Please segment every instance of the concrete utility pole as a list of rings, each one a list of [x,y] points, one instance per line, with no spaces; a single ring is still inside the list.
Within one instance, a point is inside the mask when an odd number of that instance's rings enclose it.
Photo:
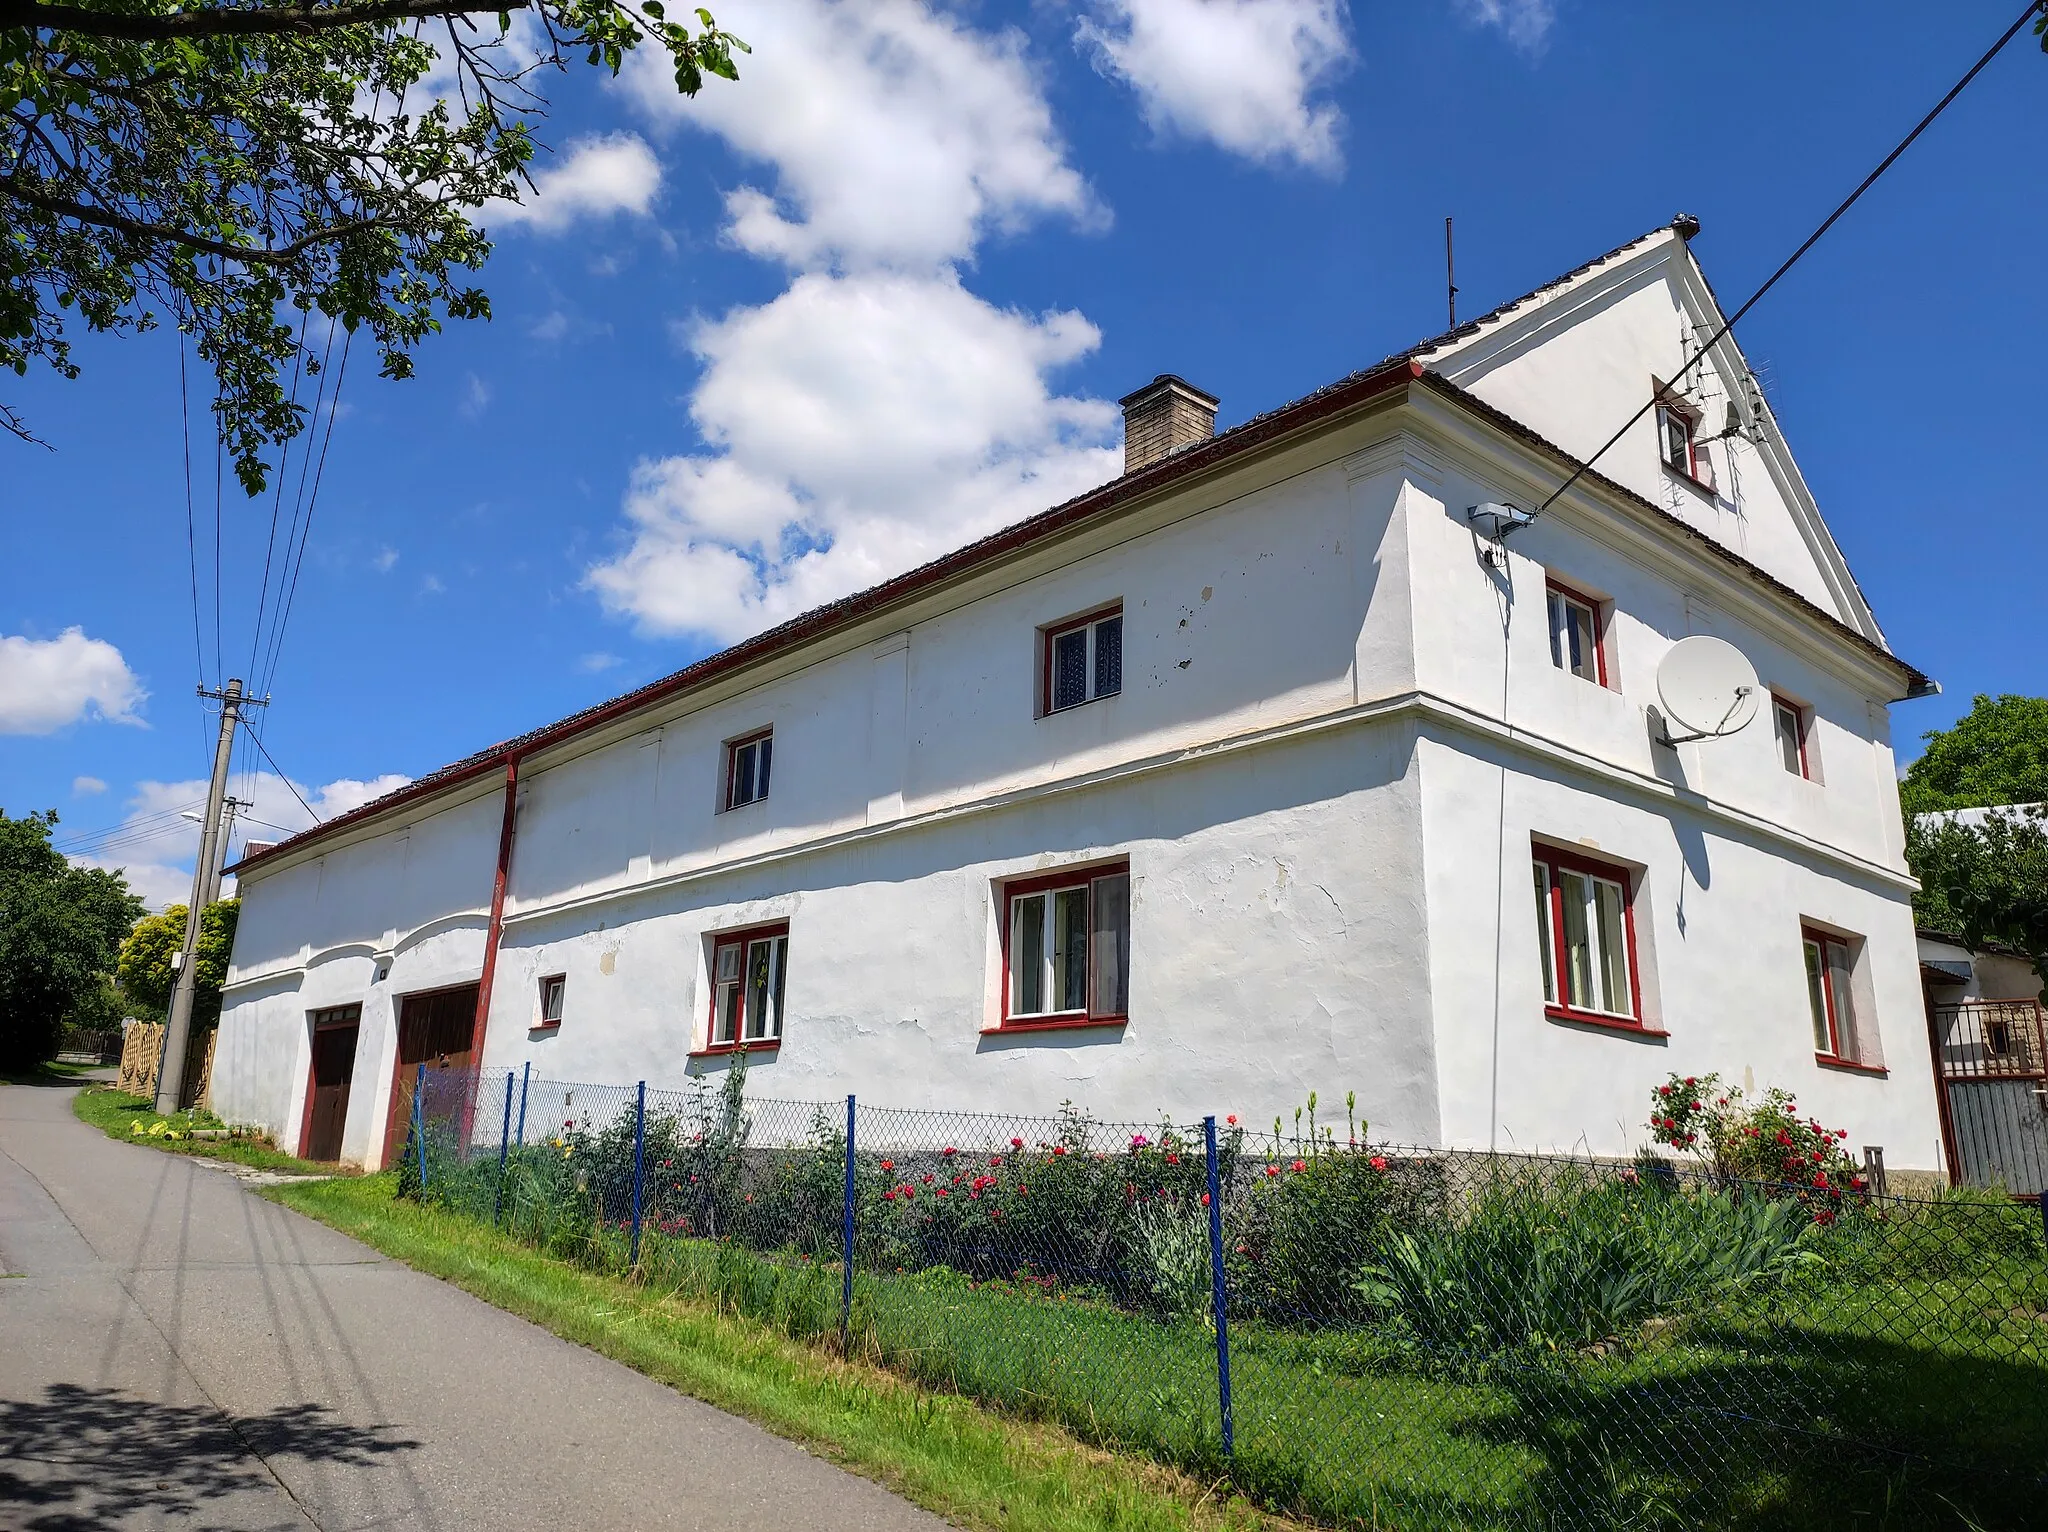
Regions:
[[[193,888],[175,987],[168,1018],[157,1087],[156,1110],[166,1115],[179,1109],[196,984],[196,955],[205,904],[216,887],[215,852],[221,832],[226,783],[242,700],[242,680],[230,679],[221,693],[201,691],[202,696],[217,697],[222,703],[220,727],[202,830],[202,842],[195,864]]]

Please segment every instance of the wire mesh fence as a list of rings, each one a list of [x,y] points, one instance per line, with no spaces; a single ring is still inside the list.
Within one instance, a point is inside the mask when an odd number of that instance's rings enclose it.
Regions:
[[[2048,1262],[2041,1206],[1985,1194],[1879,1198],[1855,1187],[1733,1178],[1645,1156],[1632,1163],[1405,1149],[1315,1128],[1255,1133],[1228,1117],[1195,1125],[1101,1123],[1078,1111],[1018,1118],[753,1098],[739,1069],[687,1093],[465,1074],[436,1077],[417,1096],[401,1187],[559,1255],[720,1304],[806,1340],[843,1346],[921,1382],[1231,1483],[1270,1508],[1328,1524],[1394,1528],[2021,1527],[2048,1515]]]

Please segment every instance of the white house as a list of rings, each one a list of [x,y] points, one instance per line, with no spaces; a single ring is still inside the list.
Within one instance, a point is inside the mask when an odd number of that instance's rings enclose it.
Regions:
[[[1677,376],[1721,317],[1678,220],[1477,321],[1214,437],[1214,399],[1167,378],[1127,398],[1126,474],[1089,494],[587,712],[484,751],[246,860],[213,1089],[217,1109],[319,1153],[375,1164],[388,1154],[419,1062],[668,1087],[726,1066],[740,1040],[762,1093],[1002,1111],[1048,1111],[1067,1098],[1109,1119],[1234,1112],[1253,1124],[1353,1089],[1375,1137],[1435,1145],[1626,1152],[1641,1142],[1649,1091],[1672,1070],[1795,1089],[1803,1106],[1904,1167],[1938,1167],[1942,1154],[1886,709],[1933,686],[1890,652],[1733,341]],[[1703,632],[1734,642],[1775,694],[1759,721],[1733,736],[1666,748],[1652,677],[1673,642]],[[1483,502],[1538,506],[1629,416],[1654,397],[1660,406],[1534,523],[1490,543],[1466,516]]]

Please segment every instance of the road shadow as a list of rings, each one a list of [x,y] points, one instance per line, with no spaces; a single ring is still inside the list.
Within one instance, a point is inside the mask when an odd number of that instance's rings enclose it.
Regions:
[[[151,1525],[199,1518],[204,1509],[237,1494],[275,1493],[275,1482],[256,1459],[286,1458],[347,1468],[365,1467],[421,1444],[390,1435],[387,1428],[363,1428],[339,1422],[324,1405],[286,1405],[262,1415],[228,1417],[209,1405],[167,1405],[148,1402],[119,1391],[53,1383],[39,1400],[0,1400],[0,1526],[12,1532],[87,1532],[146,1512]]]
[[[36,1087],[71,1087],[114,1083],[118,1078],[118,1069],[111,1066],[104,1066],[73,1072],[53,1070],[42,1065],[33,1069],[14,1072],[0,1071],[0,1085],[10,1085]]]

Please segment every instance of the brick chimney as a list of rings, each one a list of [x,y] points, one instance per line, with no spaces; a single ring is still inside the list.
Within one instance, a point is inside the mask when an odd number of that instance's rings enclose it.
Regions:
[[[1212,439],[1218,400],[1173,375],[1161,374],[1148,385],[1120,399],[1125,421],[1125,474],[1132,473],[1185,448]]]

